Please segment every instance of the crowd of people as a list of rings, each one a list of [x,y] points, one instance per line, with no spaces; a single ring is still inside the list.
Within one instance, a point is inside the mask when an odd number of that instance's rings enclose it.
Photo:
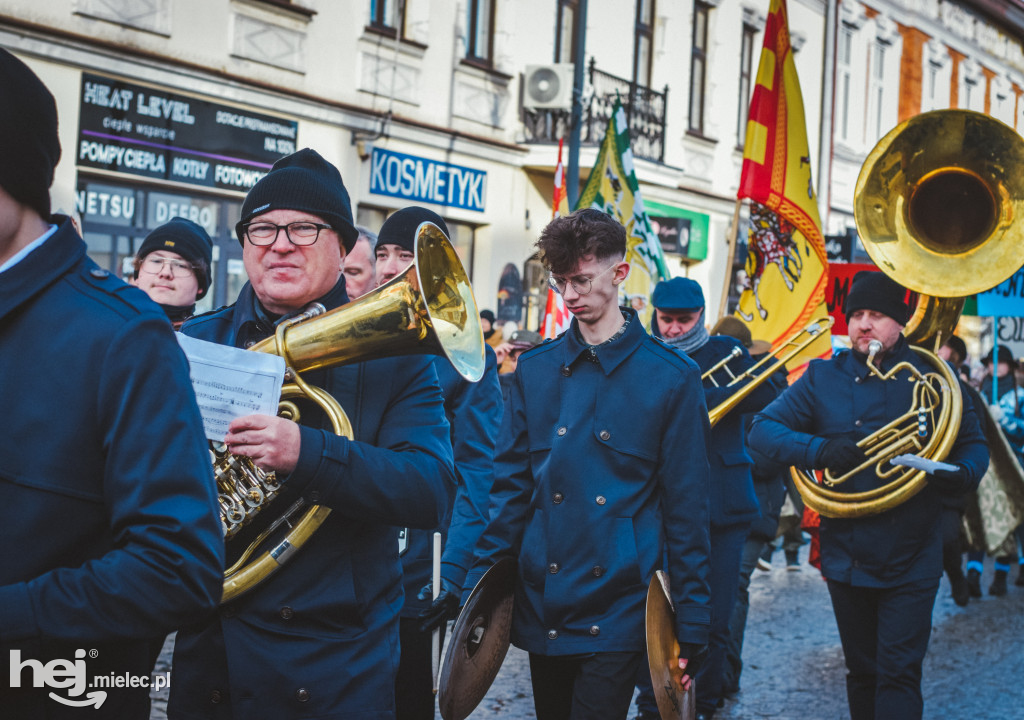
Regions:
[[[72,717],[86,698],[75,674],[148,676],[164,635],[176,631],[169,718],[434,718],[436,646],[483,573],[504,557],[517,560],[511,642],[529,653],[533,701],[539,719],[623,720],[638,688],[639,717],[659,717],[647,662],[644,623],[648,584],[657,570],[667,574],[674,613],[679,692],[694,691],[698,718],[707,720],[739,686],[750,575],[778,535],[790,466],[852,474],[854,491],[879,484],[858,442],[907,406],[911,385],[873,375],[871,363],[899,378],[922,362],[900,334],[910,315],[903,289],[879,272],[857,275],[844,305],[852,347],[810,367],[790,388],[783,372],[733,381],[769,348],[733,318],[709,328],[704,289],[686,277],[656,285],[650,327],[619,299],[630,268],[623,225],[595,208],[555,219],[539,234],[539,255],[573,319],[569,330],[547,341],[529,329],[498,330],[493,312],[482,310],[483,377],[470,382],[441,357],[385,357],[313,369],[302,375],[350,412],[351,438],[334,432],[328,412],[304,411],[300,419],[256,413],[233,418],[222,443],[281,481],[277,503],[327,507],[318,531],[300,548],[275,549],[280,568],[249,591],[222,602],[223,573],[272,522],[262,513],[226,547],[201,416],[175,333],[243,349],[275,335],[315,303],[331,311],[389,284],[412,264],[424,222],[447,236],[444,218],[422,207],[394,212],[377,231],[356,226],[346,185],[336,166],[308,147],[281,159],[247,192],[235,229],[248,279],[234,303],[195,317],[195,303],[210,290],[212,241],[200,225],[176,217],[145,237],[126,285],[92,262],[70,219],[50,214],[48,190],[60,155],[54,97],[26,65],[0,49],[0,95],[20,101],[0,103],[0,142],[11,160],[0,169],[0,345],[9,364],[0,396],[14,413],[0,439],[3,526],[20,548],[0,570],[0,647],[11,656],[11,680],[0,700],[10,717]],[[1020,460],[1024,443],[1024,391],[1013,358],[1001,347],[979,389],[997,386],[995,403],[970,394],[951,451],[922,492],[892,510],[868,517],[820,519],[820,553],[846,658],[849,707],[853,719],[922,717],[921,672],[941,573],[949,571],[957,601],[981,593],[977,556],[962,574],[959,521],[990,462],[983,419],[994,417]],[[104,693],[91,715],[122,720],[149,717],[149,689],[142,683]],[[1014,549],[999,548],[990,594],[1004,594]],[[967,360],[963,343],[952,337],[943,353],[955,367]]]

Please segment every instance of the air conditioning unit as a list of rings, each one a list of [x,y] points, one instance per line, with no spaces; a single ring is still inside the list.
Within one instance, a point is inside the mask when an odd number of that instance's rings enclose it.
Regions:
[[[555,64],[526,66],[523,81],[524,85],[523,100],[524,107],[534,109],[570,109],[572,105],[574,64],[570,63],[557,63]]]

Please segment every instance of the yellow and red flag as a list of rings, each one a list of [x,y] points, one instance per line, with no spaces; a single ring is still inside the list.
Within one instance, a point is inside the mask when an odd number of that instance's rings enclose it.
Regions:
[[[541,334],[543,338],[548,339],[555,338],[570,327],[571,315],[566,308],[562,297],[549,286],[546,305],[541,325]],[[559,139],[558,159],[554,176],[553,209],[553,218],[569,215],[569,211],[564,167],[562,159],[563,138]]]
[[[740,296],[737,314],[749,327],[753,337],[779,344],[816,319],[827,317],[825,294],[828,276],[828,266],[811,173],[811,159],[800,87],[790,42],[786,0],[771,0],[765,36],[749,113],[738,199],[751,199],[749,240],[746,270],[749,283]],[[814,357],[828,357],[831,352],[830,333],[825,333],[788,367],[792,372]]]

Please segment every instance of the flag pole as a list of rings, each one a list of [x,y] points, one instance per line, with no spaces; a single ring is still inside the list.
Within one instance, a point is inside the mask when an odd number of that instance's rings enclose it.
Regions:
[[[573,96],[567,175],[565,179],[568,203],[570,212],[575,209],[579,198],[579,160],[581,140],[582,109],[582,101],[586,52],[585,48],[587,15],[587,0],[579,0],[577,8],[574,67]]]
[[[718,311],[718,319],[721,320],[727,313],[728,294],[732,279],[732,268],[734,260],[737,241],[738,225],[742,201],[738,198],[735,204],[731,222],[729,227],[727,240],[728,246],[725,279]]]

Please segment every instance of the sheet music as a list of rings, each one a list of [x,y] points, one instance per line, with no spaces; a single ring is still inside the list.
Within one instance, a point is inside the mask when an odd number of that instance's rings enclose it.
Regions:
[[[190,375],[202,418],[206,437],[210,440],[222,442],[232,419],[251,414],[276,415],[285,373],[285,361],[280,356],[259,352],[253,352],[196,339],[179,333],[175,334],[189,361]]]
[[[904,454],[892,458],[890,461],[891,465],[909,467],[915,469],[922,470],[930,474],[936,470],[957,471],[957,466],[942,462],[935,461],[912,454]]]

